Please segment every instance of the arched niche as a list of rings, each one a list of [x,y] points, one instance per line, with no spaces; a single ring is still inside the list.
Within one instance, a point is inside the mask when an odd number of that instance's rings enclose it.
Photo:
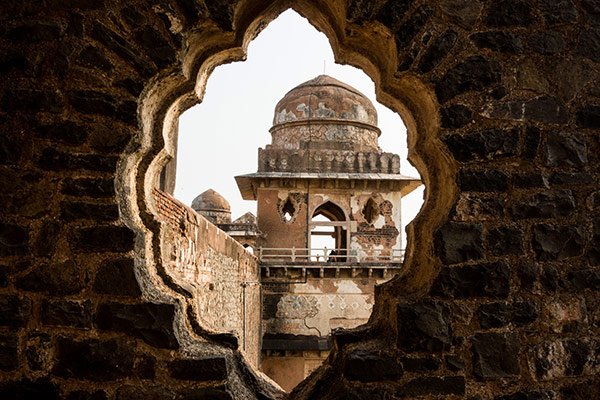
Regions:
[[[165,165],[175,155],[177,118],[185,110],[202,99],[207,79],[216,66],[233,61],[243,60],[248,43],[272,20],[287,8],[292,8],[307,19],[329,38],[337,62],[350,64],[361,69],[374,80],[378,101],[400,114],[407,128],[408,136],[409,159],[418,170],[426,187],[424,203],[420,213],[407,228],[407,248],[403,273],[379,289],[370,324],[385,324],[389,308],[393,306],[399,296],[421,294],[427,290],[440,267],[438,258],[433,255],[433,233],[445,219],[456,196],[456,166],[439,140],[439,107],[431,88],[418,77],[410,73],[396,74],[397,58],[394,36],[383,26],[375,23],[355,24],[346,21],[345,0],[323,1],[248,1],[241,1],[235,10],[231,31],[225,31],[214,25],[193,26],[184,33],[185,40],[181,49],[179,65],[163,72],[147,83],[138,111],[141,131],[120,161],[117,185],[124,221],[138,233],[137,247],[138,274],[147,298],[177,303],[181,307],[177,330],[180,341],[193,346],[198,337],[221,344],[219,332],[206,332],[198,323],[189,293],[169,278],[161,264],[160,224],[155,217],[152,201],[152,192]]]

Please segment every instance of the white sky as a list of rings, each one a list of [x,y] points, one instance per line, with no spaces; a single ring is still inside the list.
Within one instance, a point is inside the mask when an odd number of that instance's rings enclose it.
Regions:
[[[216,68],[209,78],[202,103],[191,108],[180,116],[176,187],[175,196],[188,205],[200,193],[212,187],[230,202],[233,220],[249,211],[256,215],[255,201],[243,201],[233,176],[257,171],[258,148],[271,143],[269,129],[272,125],[275,105],[290,89],[321,74],[325,73],[354,87],[370,98],[377,110],[381,134],[379,144],[383,151],[396,153],[401,156],[401,174],[419,177],[418,173],[406,160],[406,130],[399,116],[376,101],[373,81],[361,70],[350,66],[335,64],[331,48],[326,37],[295,12],[288,10],[267,26],[248,46],[247,61],[223,65]],[[402,212],[403,226],[411,221],[422,206],[422,186],[403,199]]]

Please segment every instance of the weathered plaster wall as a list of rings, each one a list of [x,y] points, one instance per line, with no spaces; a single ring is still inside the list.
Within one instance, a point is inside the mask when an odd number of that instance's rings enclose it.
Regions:
[[[374,286],[388,279],[361,277],[352,278],[346,277],[339,278],[307,278],[305,283],[272,284],[266,285],[263,291],[263,331],[272,334],[288,334],[323,337],[328,337],[333,329],[340,328],[352,328],[367,322],[371,314],[374,301]],[[303,279],[289,279],[294,283]],[[283,286],[285,292],[281,291]]]
[[[257,240],[257,247],[278,248],[308,248],[306,232],[307,211],[306,196],[302,191],[292,191],[264,188],[266,189],[259,189],[257,199],[257,207],[258,229],[262,234]],[[289,222],[284,220],[283,207],[289,195],[292,199],[296,209],[296,211]]]
[[[260,289],[258,260],[244,249],[240,244],[202,216],[164,192],[155,189],[153,193],[159,218],[163,224],[161,228],[162,255],[166,273],[180,285],[192,293],[195,304],[195,311],[203,328],[217,332],[232,332],[236,335],[247,358],[253,365],[258,366],[260,351]]]
[[[598,130],[600,126],[600,14],[595,0],[376,0],[324,0],[304,1],[229,0],[25,1],[0,2],[0,274],[0,397],[133,399],[178,397],[271,398],[278,396],[239,357],[232,337],[203,331],[188,308],[193,302],[189,293],[168,279],[161,264],[159,226],[149,209],[150,191],[173,146],[169,132],[173,116],[193,103],[196,77],[201,90],[209,71],[217,64],[242,57],[243,47],[266,22],[291,5],[327,34],[338,60],[361,66],[376,82],[379,99],[401,113],[409,131],[410,156],[428,187],[423,211],[410,228],[405,274],[378,289],[370,326],[334,336],[334,352],[324,365],[290,397],[304,399],[445,397],[483,399],[549,398],[555,400],[598,398],[599,294],[600,200]]]
[[[305,186],[292,190],[259,188],[257,200],[259,230],[264,234],[258,242],[260,246],[270,248],[305,248],[309,246],[306,227],[311,221],[315,210],[320,206],[330,201],[340,207],[346,215],[350,232],[349,248],[352,254],[364,261],[372,261],[380,256],[389,257],[399,255],[402,249],[401,230],[401,194],[397,192],[362,191],[350,189],[335,189],[311,188]],[[282,209],[289,196],[297,211],[289,222],[285,220]],[[368,222],[363,215],[364,208],[369,199],[372,199],[376,209],[374,221]],[[309,216],[307,221],[307,209]]]

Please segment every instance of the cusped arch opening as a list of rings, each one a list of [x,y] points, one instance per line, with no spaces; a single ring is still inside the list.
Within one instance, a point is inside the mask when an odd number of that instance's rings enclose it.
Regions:
[[[247,24],[239,23],[237,35],[224,34],[220,31],[206,32],[199,36],[191,35],[189,51],[185,58],[182,75],[166,75],[156,81],[146,93],[146,99],[140,109],[143,131],[136,150],[122,164],[120,178],[121,185],[126,203],[123,207],[128,221],[140,234],[143,239],[138,247],[141,266],[139,279],[144,281],[144,286],[149,298],[177,303],[181,308],[181,321],[177,321],[182,343],[192,343],[197,335],[219,345],[223,338],[217,330],[203,327],[198,306],[194,301],[193,290],[183,282],[172,278],[164,264],[164,233],[157,217],[157,201],[153,192],[163,168],[174,153],[177,118],[181,112],[194,102],[197,94],[201,97],[209,72],[217,65],[242,57],[248,39],[255,36],[261,24],[269,21],[283,9],[282,3],[277,3],[281,9],[275,7],[268,10],[241,10],[240,14],[247,15]],[[392,299],[400,286],[407,292],[420,290],[431,281],[436,269],[430,246],[433,229],[440,221],[439,216],[445,214],[453,197],[453,168],[445,169],[449,161],[435,152],[441,150],[435,136],[438,130],[437,111],[431,92],[415,77],[409,75],[397,77],[393,75],[395,57],[389,57],[393,42],[392,37],[370,37],[363,42],[356,37],[348,38],[343,35],[344,18],[318,10],[308,2],[298,2],[294,7],[329,36],[337,59],[363,68],[374,80],[378,95],[384,103],[401,114],[408,128],[411,159],[418,168],[428,188],[424,212],[431,211],[429,218],[409,227],[410,232],[418,231],[417,236],[428,245],[416,247],[413,238],[409,237],[409,252],[404,275],[387,286],[382,295]],[[447,178],[451,186],[438,196],[436,204],[427,201]],[[248,259],[239,259],[239,265],[248,266]],[[204,258],[196,266],[207,266]],[[375,307],[385,307],[380,300]],[[369,35],[378,36],[371,31]],[[380,42],[385,45],[373,45]]]

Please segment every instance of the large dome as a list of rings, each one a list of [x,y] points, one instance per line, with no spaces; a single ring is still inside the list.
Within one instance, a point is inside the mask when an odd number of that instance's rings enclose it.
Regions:
[[[347,122],[356,122],[377,127],[377,113],[371,101],[364,95],[354,88],[338,80],[326,75],[320,75],[313,79],[303,83],[290,90],[276,105],[273,126],[296,121],[335,120]]]

